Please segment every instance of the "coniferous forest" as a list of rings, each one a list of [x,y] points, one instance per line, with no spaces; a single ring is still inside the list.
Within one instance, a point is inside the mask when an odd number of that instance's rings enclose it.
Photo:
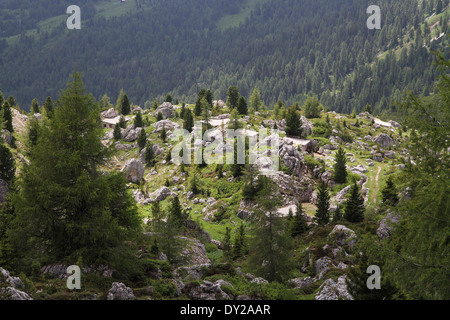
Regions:
[[[123,0],[20,0],[2,0],[0,8],[0,300],[188,300],[191,305],[165,309],[168,315],[218,315],[198,303],[205,300],[225,301],[231,306],[243,301],[290,300],[296,310],[300,300],[450,300],[450,158],[450,64],[448,31],[450,11],[448,0],[379,0],[381,28],[368,28],[370,1],[350,0]],[[68,29],[66,8],[72,4],[81,7],[81,29]],[[256,304],[247,314],[265,314]]]

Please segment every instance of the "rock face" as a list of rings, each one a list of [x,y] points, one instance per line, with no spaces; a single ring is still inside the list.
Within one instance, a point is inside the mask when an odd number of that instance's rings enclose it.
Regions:
[[[108,110],[101,113],[101,117],[103,118],[110,119],[115,118],[119,115],[115,110],[114,108],[112,108],[108,109]]]
[[[391,236],[391,232],[393,228],[393,224],[398,224],[400,220],[400,215],[389,212],[387,216],[383,218],[380,222],[380,225],[376,232],[378,236],[382,239],[383,239],[387,238]]]
[[[382,148],[387,149],[392,145],[394,141],[389,135],[383,133],[373,138],[373,142],[374,142],[381,146]]]
[[[127,287],[122,283],[118,282],[114,282],[112,285],[111,289],[109,291],[107,296],[107,300],[134,300],[136,299],[134,295],[133,291],[131,288]]]
[[[163,117],[163,119],[166,119],[171,118],[175,116],[174,109],[172,104],[168,102],[165,102],[162,104],[157,108],[153,114],[154,117],[157,117],[158,113],[161,113]]]
[[[188,266],[189,265],[193,265],[210,264],[211,262],[209,258],[207,257],[206,252],[205,246],[198,240],[186,238],[182,237],[183,240],[187,240],[191,243],[188,243],[187,248],[182,252],[182,256],[184,256],[187,261]]]
[[[324,276],[329,269],[329,266],[332,262],[330,258],[328,257],[322,257],[315,262],[315,270],[319,280]]]
[[[303,134],[306,136],[311,135],[313,130],[313,125],[306,117],[302,116],[301,117],[302,124],[301,128],[303,129]]]
[[[344,275],[339,277],[336,282],[332,279],[327,279],[320,287],[318,292],[315,297],[315,300],[353,300],[353,297],[349,293],[347,287],[346,281],[347,277]]]
[[[293,144],[293,142],[289,140],[283,139],[280,143],[280,149],[279,154],[281,159],[286,166],[291,169],[291,171],[297,175],[297,176],[302,177],[307,171],[307,167],[303,156],[297,149]]]
[[[145,170],[143,165],[141,161],[137,159],[132,159],[127,161],[121,171],[121,172],[125,172],[126,179],[131,182],[134,183],[139,183],[143,177],[144,175]]]
[[[0,300],[33,300],[29,294],[18,289],[23,289],[23,284],[20,278],[11,276],[7,270],[0,267]]]
[[[202,264],[198,265],[194,265],[186,267],[181,267],[177,268],[174,272],[175,277],[182,277],[179,275],[183,274],[187,274],[183,278],[188,278],[192,280],[198,280],[205,275],[207,271],[211,268],[211,264]]]
[[[330,240],[331,238],[335,243],[340,246],[347,245],[351,247],[353,247],[356,242],[357,238],[357,237],[356,233],[352,230],[342,225],[336,225],[333,229],[329,235]]]
[[[133,123],[126,128],[127,129],[122,129],[121,132],[123,140],[127,142],[132,142],[136,140],[141,132],[142,128],[141,127],[135,128]]]

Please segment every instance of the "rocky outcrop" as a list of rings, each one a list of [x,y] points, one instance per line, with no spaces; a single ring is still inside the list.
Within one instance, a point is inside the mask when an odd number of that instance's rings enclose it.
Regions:
[[[356,233],[352,230],[348,228],[343,225],[336,225],[331,232],[328,237],[335,243],[340,246],[349,245],[347,246],[353,247],[356,242],[357,238],[357,237]]]
[[[316,274],[319,280],[323,278],[323,276],[329,271],[329,267],[331,263],[332,265],[332,260],[328,257],[323,257],[315,261],[315,265],[314,263]]]
[[[310,277],[305,277],[307,278],[295,278],[288,281],[288,284],[296,288],[302,288],[310,285],[315,281],[314,279]]]
[[[157,117],[158,114],[161,113],[163,117],[163,119],[166,119],[175,117],[174,109],[172,104],[168,102],[165,102],[159,106],[155,111],[153,114],[154,117]]]
[[[143,165],[141,161],[137,159],[131,159],[125,162],[125,164],[121,171],[121,172],[125,172],[125,176],[127,180],[133,183],[139,183],[143,177],[144,175],[145,170]]]
[[[381,147],[385,149],[388,149],[394,142],[394,140],[388,135],[384,133],[381,134],[373,138],[373,142],[377,143]]]
[[[186,266],[178,267],[174,272],[174,276],[178,278],[186,279],[191,280],[198,280],[202,278],[210,269],[211,268],[211,264],[207,263],[207,264],[194,265],[185,267]]]
[[[18,290],[23,288],[22,280],[18,277],[13,277],[8,270],[4,269],[0,267],[0,300],[33,300],[31,296],[27,293],[23,291]]]
[[[391,236],[391,232],[394,224],[398,224],[400,220],[400,215],[389,212],[387,216],[382,219],[379,223],[380,223],[379,227],[376,232],[378,236],[382,239],[383,239],[387,238]]]
[[[114,108],[113,108],[108,109],[108,110],[101,113],[101,117],[105,119],[110,119],[115,118],[119,115]]]
[[[209,258],[207,257],[206,252],[205,245],[198,240],[189,238],[181,237],[181,239],[187,241],[188,243],[186,248],[181,254],[186,262],[187,265],[195,265],[210,264],[211,262]]]
[[[221,289],[225,285],[229,287],[234,287],[229,283],[221,279],[214,282],[207,281],[203,281],[200,285],[192,287],[188,293],[189,297],[194,300],[231,300],[230,296]]]
[[[136,299],[132,289],[119,282],[113,282],[112,286],[107,295],[107,300],[134,300]]]
[[[348,291],[346,280],[348,278],[344,275],[338,278],[336,283],[333,279],[328,279],[320,286],[319,290],[315,296],[315,300],[353,300],[353,298]]]
[[[174,192],[172,191],[167,187],[165,186],[149,194],[150,202],[157,202],[165,200],[168,197],[178,195]]]
[[[132,142],[136,140],[143,129],[140,127],[136,128],[135,129],[134,124],[132,124],[125,129],[121,129],[122,139],[127,142]]]
[[[313,125],[306,117],[302,116],[301,117],[302,124],[301,128],[303,129],[303,135],[306,136],[311,135],[313,131]]]
[[[169,120],[162,120],[153,124],[154,131],[152,132],[155,133],[159,133],[161,132],[164,127],[166,131],[171,130],[179,129],[181,127],[178,124]]]

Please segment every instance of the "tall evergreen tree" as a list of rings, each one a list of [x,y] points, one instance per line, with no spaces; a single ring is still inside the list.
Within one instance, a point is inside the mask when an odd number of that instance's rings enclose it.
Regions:
[[[365,210],[364,205],[364,200],[361,194],[360,189],[356,182],[352,186],[350,190],[350,196],[347,200],[345,206],[344,218],[348,221],[356,223],[364,221],[364,214]]]
[[[329,210],[329,203],[330,195],[329,197],[328,187],[326,183],[322,181],[319,185],[318,187],[317,204],[317,209],[315,217],[315,221],[320,225],[326,225],[329,221],[330,217]]]
[[[308,231],[309,228],[303,212],[302,203],[299,201],[296,206],[296,212],[294,217],[293,218],[291,232],[292,237],[295,237],[304,233]]]
[[[45,104],[44,102],[43,108],[46,112],[47,117],[50,119],[52,118],[53,114],[53,109],[54,107],[53,102],[50,96],[49,95],[46,99]]]
[[[189,132],[193,132],[192,131],[194,125],[194,121],[191,110],[187,108],[186,108],[184,112],[183,119],[183,128]]]
[[[145,130],[143,129],[142,129],[138,137],[137,142],[140,152],[146,146],[147,142],[147,135]]]
[[[181,230],[183,226],[184,220],[182,209],[178,196],[174,196],[172,200],[169,209],[169,216],[170,218],[171,216],[174,221],[175,226],[180,230]]]
[[[30,109],[32,113],[40,113],[40,109],[38,101],[35,97],[32,101],[31,107]]]
[[[225,261],[229,261],[231,259],[232,255],[231,235],[231,229],[228,227],[226,227],[225,235],[223,240],[222,243],[222,248],[223,254]]]
[[[262,103],[260,93],[257,87],[255,87],[250,98],[250,107],[254,109],[256,111],[258,111]]]
[[[243,223],[242,222],[238,230],[238,234],[236,236],[234,240],[233,251],[233,258],[235,259],[242,258],[246,253],[247,249],[245,228]]]
[[[298,113],[295,106],[291,106],[288,110],[286,118],[286,134],[290,136],[294,136],[301,137],[302,135],[302,122]]]
[[[119,113],[125,116],[130,114],[131,110],[131,108],[129,100],[127,94],[124,94],[122,103],[120,108],[120,112]]]
[[[243,115],[247,115],[248,111],[247,103],[245,98],[242,95],[239,99],[238,103],[238,107],[237,109],[239,113],[239,114]]]
[[[383,203],[394,206],[399,200],[395,186],[391,176],[389,176],[386,182],[386,186],[383,188],[382,193],[382,199]]]
[[[10,101],[6,101],[3,106],[3,115],[4,129],[5,129],[12,133],[13,131],[13,125],[12,112],[11,108]]]
[[[117,109],[119,113],[121,113],[121,109],[123,104],[125,93],[123,89],[124,88],[122,88],[119,93],[118,98],[116,104],[116,109]]]
[[[320,116],[320,104],[317,98],[318,97],[310,97],[305,101],[304,106],[305,117],[308,118],[319,118]]]
[[[144,156],[145,161],[147,165],[152,166],[154,163],[154,157],[155,157],[154,153],[153,146],[150,141],[147,143],[146,150]]]
[[[136,114],[135,118],[134,123],[135,128],[142,127],[143,127],[143,120],[141,112],[140,111]]]
[[[277,208],[281,205],[277,184],[269,178],[263,175],[263,186],[257,197],[257,203],[259,208],[252,217],[252,240],[250,244],[249,264],[254,269],[256,274],[270,281],[283,281],[289,278],[290,274],[294,267],[290,251],[293,245],[288,226],[286,226],[285,220],[280,218]]]
[[[167,135],[166,130],[164,125],[160,135],[161,138],[164,143],[166,142]]]
[[[122,138],[121,128],[118,123],[114,128],[113,131],[113,138],[117,141],[121,140]]]
[[[334,177],[335,182],[341,184],[346,182],[347,180],[346,158],[346,154],[343,148],[341,146],[336,153],[335,157],[334,172],[333,179]]]
[[[140,220],[134,200],[126,190],[126,181],[123,173],[102,174],[99,169],[111,155],[101,142],[102,130],[99,125],[100,113],[92,96],[86,93],[79,73],[74,73],[66,89],[60,95],[53,119],[47,127],[43,127],[29,165],[24,167],[20,174],[21,188],[13,198],[13,203],[16,215],[8,235],[20,258],[51,262],[75,263],[80,257],[84,263],[105,263],[114,268],[120,268],[119,272],[124,271],[122,263],[125,259],[133,259],[131,248],[125,245],[125,240],[133,240],[140,232]]]
[[[230,86],[227,92],[227,105],[231,108],[237,108],[238,106],[240,95],[238,88],[235,86]]]
[[[13,155],[10,150],[4,143],[0,143],[0,179],[5,180],[3,181],[9,182],[14,178],[16,169],[15,160]]]

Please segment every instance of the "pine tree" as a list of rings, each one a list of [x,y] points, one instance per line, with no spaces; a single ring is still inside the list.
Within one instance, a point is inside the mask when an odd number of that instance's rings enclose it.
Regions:
[[[135,128],[142,127],[143,127],[143,121],[141,112],[139,111],[136,115],[134,122],[134,124]]]
[[[226,229],[224,239],[222,243],[222,248],[223,254],[225,261],[230,261],[232,256],[231,234],[231,229],[228,227],[226,227]]]
[[[200,101],[201,108],[202,112],[201,112],[206,129],[209,129],[209,108],[210,108],[208,103],[206,99],[204,98],[203,97]]]
[[[310,97],[305,101],[304,106],[305,117],[308,118],[319,118],[320,116],[320,104],[317,98],[318,97]]]
[[[285,220],[281,219],[277,209],[281,204],[277,184],[266,176],[262,176],[263,186],[258,194],[256,199],[259,209],[256,210],[251,221],[252,230],[251,228],[252,239],[249,250],[249,264],[254,271],[256,275],[260,276],[269,281],[276,281],[281,282],[288,279],[291,271],[295,268],[292,260],[291,251],[293,244],[288,227]]]
[[[124,117],[122,115],[119,119],[118,127],[119,126],[121,128],[125,129],[126,127],[127,122],[126,121]]]
[[[175,226],[181,230],[183,226],[184,220],[182,209],[178,196],[174,196],[172,200],[169,209],[169,217],[171,216],[174,220]]]
[[[167,94],[165,101],[166,102],[172,103],[173,100],[171,95],[169,94]]]
[[[141,231],[141,223],[134,199],[126,190],[126,179],[122,173],[101,174],[100,169],[111,155],[110,150],[104,147],[101,140],[103,132],[99,125],[100,113],[91,94],[86,94],[80,74],[74,73],[67,87],[60,95],[53,119],[48,125],[43,127],[29,165],[20,173],[21,187],[13,199],[16,216],[13,222],[9,235],[11,242],[21,258],[73,263],[81,257],[84,263],[104,263],[114,268],[120,267],[119,273],[129,268],[121,263],[126,259],[133,259],[132,248],[125,245],[125,240],[133,240]]]
[[[238,178],[242,176],[244,172],[245,167],[245,163],[238,163],[240,162],[238,158],[238,145],[236,141],[234,144],[234,161],[232,165],[231,163],[230,170],[234,178]]]
[[[15,160],[13,155],[10,150],[4,143],[0,143],[0,179],[5,180],[3,181],[9,182],[14,178],[16,169]]]
[[[364,214],[365,210],[364,205],[364,200],[360,192],[360,189],[356,182],[352,186],[350,190],[350,196],[346,202],[345,207],[344,217],[347,221],[355,223],[364,221]]]
[[[230,86],[227,92],[227,105],[231,108],[237,108],[238,106],[240,95],[238,88],[235,86]]]
[[[120,91],[116,104],[116,108],[119,112],[120,113],[121,113],[121,109],[123,104],[125,92],[124,93],[123,87]]]
[[[154,163],[154,156],[155,158],[153,147],[150,141],[147,143],[146,150],[144,156],[145,161],[147,165],[152,166]]]
[[[239,99],[238,103],[238,107],[237,109],[239,113],[239,114],[243,115],[247,115],[248,111],[247,103],[245,98],[242,95]]]
[[[125,116],[130,114],[131,110],[131,108],[129,100],[127,94],[124,94],[122,103],[120,108],[120,112],[119,113]]]
[[[26,152],[29,157],[32,153],[32,149],[36,146],[38,138],[39,138],[40,130],[40,125],[39,120],[35,117],[30,117],[27,123],[26,134],[27,138],[25,144]]]
[[[164,119],[163,116],[164,115],[160,112],[159,111],[156,118],[156,122],[158,122]]]
[[[194,125],[194,121],[191,110],[189,109],[185,109],[183,116],[183,128],[189,132],[193,132],[192,131]]]
[[[286,118],[286,134],[290,136],[294,136],[301,137],[302,135],[302,122],[298,113],[295,106],[291,106],[288,110]]]
[[[208,89],[205,94],[205,98],[208,103],[210,109],[211,107],[212,109],[213,103],[213,95],[211,91],[211,90]]]
[[[51,119],[53,115],[54,109],[53,111],[54,107],[53,102],[50,96],[49,95],[46,99],[45,104],[44,102],[43,108],[45,111],[48,118]]]
[[[347,179],[346,158],[346,154],[343,148],[340,147],[336,153],[335,159],[334,170],[334,174],[333,179],[334,177],[335,182],[339,184],[346,183]]]
[[[118,141],[122,139],[121,127],[120,127],[119,124],[115,125],[113,132],[113,138],[117,141]]]
[[[258,111],[261,105],[261,100],[260,93],[257,87],[255,87],[250,98],[250,107],[254,109],[256,111]]]
[[[100,105],[100,110],[102,111],[107,110],[111,108],[113,108],[113,106],[110,102],[110,99],[106,93],[105,93],[99,103]]]
[[[9,101],[5,101],[3,107],[3,113],[4,129],[8,130],[11,134],[13,131],[13,122],[12,115],[11,106]]]
[[[320,225],[326,225],[329,221],[330,217],[329,210],[329,203],[330,195],[329,197],[328,187],[326,183],[322,181],[319,185],[318,188],[318,193],[317,197],[318,201],[317,205],[317,209],[315,217],[315,221]]]
[[[233,258],[236,259],[241,258],[245,255],[247,250],[246,245],[245,227],[243,223],[242,222],[239,228],[238,233],[235,238],[233,249]]]
[[[299,201],[296,206],[296,211],[295,216],[292,221],[291,236],[295,237],[304,233],[308,231],[309,228],[303,212],[302,203]]]
[[[139,151],[141,151],[146,146],[147,142],[147,135],[145,130],[143,128],[138,136],[137,143],[139,147]]]
[[[228,129],[238,130],[239,129],[243,127],[242,123],[239,120],[238,113],[236,109],[233,109],[230,114],[230,119],[228,125]]]
[[[386,185],[384,189],[383,187],[382,194],[382,202],[392,206],[396,205],[399,200],[395,186],[391,176],[389,176],[386,182]]]
[[[170,210],[166,222],[160,219],[156,224],[157,238],[161,251],[165,253],[170,263],[176,263],[181,262],[181,253],[185,246],[184,241],[179,238],[181,231],[178,219]]]
[[[30,109],[32,113],[40,113],[40,109],[38,101],[35,97],[32,101],[31,107]]]

